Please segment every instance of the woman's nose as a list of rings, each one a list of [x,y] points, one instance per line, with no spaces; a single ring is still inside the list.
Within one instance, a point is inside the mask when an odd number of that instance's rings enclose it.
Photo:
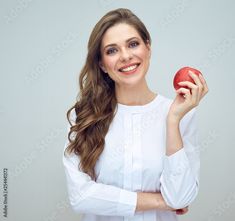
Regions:
[[[127,49],[123,49],[121,52],[120,56],[120,60],[123,61],[130,60],[133,56],[131,52],[129,52],[131,51]]]

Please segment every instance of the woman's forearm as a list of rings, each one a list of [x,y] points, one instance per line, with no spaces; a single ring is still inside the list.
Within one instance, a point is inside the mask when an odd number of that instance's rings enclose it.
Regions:
[[[179,150],[183,147],[183,143],[182,138],[180,133],[179,124],[179,120],[177,120],[173,118],[168,117],[167,119],[166,130],[166,155],[169,156],[173,154]]]
[[[137,195],[137,203],[136,212],[139,211],[154,210],[158,209],[163,210],[173,210],[171,207],[167,206],[167,205],[164,200],[161,194],[161,193],[142,192],[138,192]]]

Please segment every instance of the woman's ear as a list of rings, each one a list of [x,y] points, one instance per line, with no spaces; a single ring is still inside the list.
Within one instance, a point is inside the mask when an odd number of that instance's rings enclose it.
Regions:
[[[151,46],[149,40],[147,40],[146,47],[148,48],[149,52],[149,59],[151,56]]]
[[[106,69],[105,68],[102,63],[102,61],[99,61],[99,65],[103,72],[107,73]]]
[[[151,58],[151,47],[149,47],[149,58]]]

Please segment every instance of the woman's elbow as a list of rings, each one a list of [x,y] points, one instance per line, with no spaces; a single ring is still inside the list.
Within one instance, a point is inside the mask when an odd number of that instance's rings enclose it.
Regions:
[[[86,211],[86,207],[84,207],[84,201],[87,201],[83,198],[85,197],[79,196],[75,196],[77,197],[71,196],[69,196],[69,202],[70,206],[75,213],[79,213],[79,214],[88,212]]]
[[[174,209],[180,209],[188,206],[193,202],[196,197],[197,196],[199,187],[198,186],[196,182],[195,185],[190,188],[189,188],[185,191],[172,192],[170,193],[163,190],[165,189],[162,189],[162,195],[167,205]]]
[[[73,211],[78,214],[83,214],[87,212],[85,209],[84,211],[84,209],[79,203],[75,204],[71,204],[70,202],[70,205]]]

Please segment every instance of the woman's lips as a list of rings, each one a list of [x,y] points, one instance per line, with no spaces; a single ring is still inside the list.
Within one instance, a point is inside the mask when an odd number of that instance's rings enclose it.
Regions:
[[[125,75],[129,75],[135,73],[138,68],[140,64],[139,62],[138,64],[130,65],[129,67],[125,68],[119,69],[119,72]]]

